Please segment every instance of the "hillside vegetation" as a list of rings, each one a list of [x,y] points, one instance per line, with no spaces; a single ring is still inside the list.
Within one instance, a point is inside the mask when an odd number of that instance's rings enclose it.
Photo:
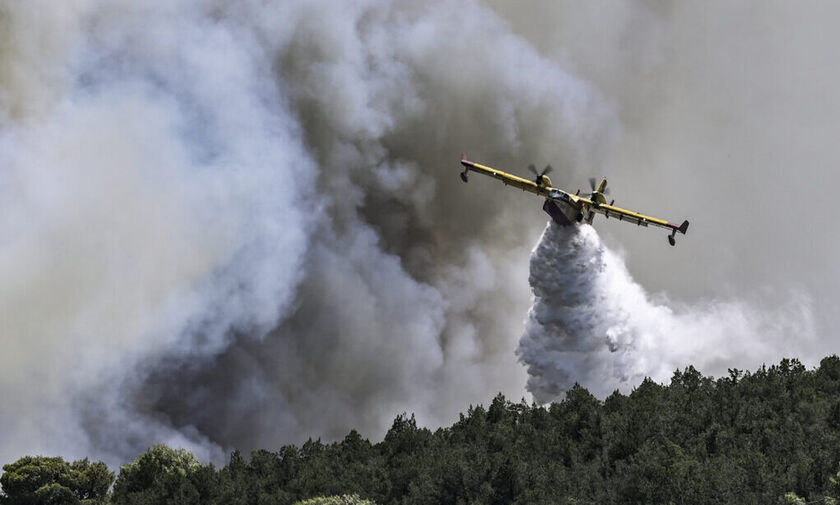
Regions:
[[[312,439],[299,446],[286,446],[275,452],[257,450],[247,458],[235,451],[223,469],[199,463],[190,453],[157,445],[121,469],[110,492],[105,491],[114,477],[101,463],[65,462],[59,458],[26,457],[4,467],[2,505],[94,503],[137,504],[289,504],[302,503],[465,504],[549,503],[554,504],[701,504],[716,503],[749,504],[801,503],[805,500],[827,503],[840,493],[837,478],[840,455],[840,358],[833,356],[823,359],[818,368],[808,371],[798,360],[782,360],[780,364],[750,372],[731,370],[728,376],[712,380],[691,367],[675,373],[668,386],[646,380],[627,396],[616,392],[601,402],[580,386],[572,389],[563,401],[545,407],[511,402],[499,395],[487,406],[470,407],[452,426],[431,431],[417,426],[413,416],[399,415],[381,443],[372,444],[353,430],[341,441],[327,444]]]

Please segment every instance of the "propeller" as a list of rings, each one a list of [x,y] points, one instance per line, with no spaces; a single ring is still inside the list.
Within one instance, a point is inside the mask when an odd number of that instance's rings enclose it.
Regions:
[[[535,182],[539,185],[542,181],[542,177],[554,170],[550,164],[545,167],[541,172],[538,172],[534,164],[528,164],[528,170],[532,172],[535,176]]]

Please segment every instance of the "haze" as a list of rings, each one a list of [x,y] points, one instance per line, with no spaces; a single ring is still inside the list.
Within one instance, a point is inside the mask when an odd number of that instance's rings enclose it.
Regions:
[[[533,300],[529,281],[530,255],[547,223],[538,200],[477,176],[464,186],[457,177],[459,154],[523,175],[528,163],[554,165],[553,183],[574,190],[590,176],[607,175],[617,204],[675,221],[691,219],[690,232],[672,249],[661,232],[600,220],[595,229],[645,298],[680,314],[717,314],[709,307],[726,307],[720,327],[740,330],[704,343],[702,332],[690,331],[691,346],[674,334],[667,363],[676,367],[705,362],[707,375],[797,356],[810,365],[836,350],[834,302],[838,293],[834,185],[840,127],[840,70],[835,63],[837,4],[825,2],[527,2],[292,1],[272,2],[78,0],[61,2],[0,0],[0,280],[0,462],[38,453],[124,462],[156,442],[187,447],[204,460],[222,461],[229,449],[273,448],[310,437],[335,439],[353,428],[380,438],[398,412],[416,412],[420,423],[434,428],[450,422],[470,404],[485,403],[497,393],[533,399],[525,384],[536,382],[516,356]],[[586,375],[604,391],[633,384]],[[635,371],[667,381],[667,371],[652,367]],[[750,338],[721,351],[721,340]]]

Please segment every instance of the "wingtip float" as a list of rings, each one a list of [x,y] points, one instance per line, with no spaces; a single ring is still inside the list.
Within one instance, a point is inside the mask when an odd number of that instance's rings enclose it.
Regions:
[[[551,165],[547,166],[539,173],[532,164],[528,168],[536,175],[534,180],[525,179],[485,165],[470,161],[462,154],[461,164],[464,168],[460,175],[462,181],[467,183],[470,171],[487,175],[504,183],[545,198],[543,209],[558,225],[567,226],[579,223],[591,224],[596,214],[601,214],[608,218],[614,218],[644,227],[655,226],[669,230],[668,243],[674,247],[676,233],[686,234],[689,224],[688,219],[678,224],[614,206],[614,199],[608,203],[605,196],[608,192],[606,177],[596,186],[596,179],[590,179],[591,192],[588,197],[580,196],[580,190],[573,194],[551,186],[551,182],[547,175],[551,170]]]

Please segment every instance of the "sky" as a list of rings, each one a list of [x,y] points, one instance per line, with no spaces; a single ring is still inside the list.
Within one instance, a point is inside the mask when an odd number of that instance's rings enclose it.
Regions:
[[[567,63],[602,92],[621,117],[621,139],[607,170],[616,201],[678,220],[684,216],[691,220],[691,237],[703,247],[677,248],[666,255],[654,254],[660,244],[643,235],[616,226],[601,230],[612,246],[624,248],[631,270],[649,289],[694,299],[730,293],[738,297],[797,289],[810,293],[820,307],[820,321],[827,334],[837,319],[831,314],[839,276],[830,251],[836,247],[833,219],[837,207],[830,195],[840,157],[833,138],[840,120],[840,98],[830,91],[840,84],[840,72],[833,63],[832,49],[835,36],[830,21],[838,7],[830,2],[762,2],[736,1],[697,5],[657,2],[625,2],[608,9],[606,2],[589,2],[584,5],[546,2],[536,9],[514,9],[502,1],[494,5],[512,24],[515,32],[527,38],[542,52]]]
[[[204,460],[222,462],[230,449],[276,448],[311,437],[335,440],[354,428],[378,440],[398,413],[415,412],[420,423],[433,428],[450,423],[471,404],[486,403],[499,391],[515,400],[556,400],[573,380],[600,394],[630,389],[645,375],[666,382],[672,370],[693,364],[713,376],[797,356],[811,367],[836,350],[838,272],[834,257],[836,133],[840,127],[840,70],[833,63],[835,4],[824,2],[552,2],[359,0],[355,1],[134,1],[76,0],[61,2],[0,0],[0,430],[0,461],[34,453],[100,458],[119,465],[157,442],[188,448]],[[553,165],[552,182],[568,189],[585,188],[588,177],[608,176],[615,204],[692,226],[673,249],[661,232],[601,220],[577,237],[548,228],[540,201],[475,174],[466,186],[457,177],[460,154],[520,175],[529,163]],[[562,267],[534,275],[559,256],[599,265],[601,274],[570,277],[581,285],[599,286],[576,304],[606,303],[622,331],[601,328],[597,311],[580,332],[568,331],[567,309]]]

